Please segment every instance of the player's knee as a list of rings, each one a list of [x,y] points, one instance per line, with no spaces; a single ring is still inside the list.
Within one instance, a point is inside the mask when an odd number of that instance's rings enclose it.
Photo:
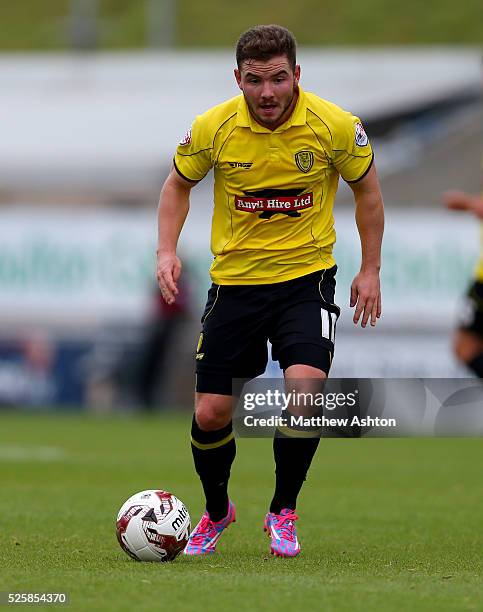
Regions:
[[[196,420],[201,430],[206,431],[213,431],[225,427],[231,421],[232,405],[232,401],[230,396],[215,396],[208,394],[204,395],[202,394],[197,400],[195,412],[196,416]]]
[[[467,364],[473,360],[475,356],[479,354],[483,349],[483,342],[476,334],[462,330],[458,330],[453,337],[453,350],[454,354],[459,361],[465,364]]]
[[[300,365],[289,366],[285,372],[286,386],[297,400],[291,403],[290,412],[298,416],[311,416],[319,411],[319,405],[316,398],[324,391],[324,385],[327,375],[321,370],[310,366]]]
[[[311,366],[300,364],[292,365],[286,368],[285,373],[285,380],[293,379],[295,384],[307,387],[313,383],[313,381],[324,380],[327,378],[327,374],[322,369]]]

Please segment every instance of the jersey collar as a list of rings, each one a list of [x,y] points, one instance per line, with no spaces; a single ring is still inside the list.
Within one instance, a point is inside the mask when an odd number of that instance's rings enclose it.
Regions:
[[[293,126],[300,126],[305,125],[306,121],[307,103],[305,93],[299,84],[298,88],[299,94],[297,102],[293,112],[287,121],[274,130],[270,130],[261,125],[254,120],[250,113],[243,94],[240,97],[237,112],[237,126],[250,128],[252,132],[265,133],[273,133],[282,132]]]

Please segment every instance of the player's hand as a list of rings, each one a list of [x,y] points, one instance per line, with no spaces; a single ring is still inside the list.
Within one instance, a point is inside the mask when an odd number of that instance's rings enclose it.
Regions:
[[[358,324],[360,318],[362,314],[361,326],[365,328],[369,319],[372,327],[376,325],[377,318],[380,318],[382,310],[379,271],[375,268],[370,270],[362,270],[357,274],[352,283],[351,288],[350,307],[356,307],[353,319],[354,324]]]
[[[178,282],[181,272],[182,265],[180,260],[174,252],[169,252],[158,249],[157,254],[157,278],[159,287],[163,298],[168,305],[170,305],[174,303],[178,294],[177,282]]]
[[[446,207],[451,210],[466,211],[473,213],[479,218],[483,220],[483,198],[475,195],[460,191],[448,191],[443,194],[443,201]]]

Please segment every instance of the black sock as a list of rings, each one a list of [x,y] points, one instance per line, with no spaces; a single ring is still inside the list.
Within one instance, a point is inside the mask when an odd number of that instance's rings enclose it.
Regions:
[[[224,428],[212,431],[201,431],[193,415],[191,434],[191,445],[195,468],[200,478],[206,498],[206,508],[212,520],[216,522],[227,516],[228,502],[228,482],[230,475],[230,471],[236,452],[236,446],[231,422]]]
[[[475,357],[467,364],[468,366],[478,377],[483,378],[483,352],[481,352]]]
[[[292,437],[277,430],[273,442],[274,455],[276,467],[276,483],[274,496],[270,505],[270,511],[278,515],[283,508],[295,509],[298,496],[319,443],[320,437]]]

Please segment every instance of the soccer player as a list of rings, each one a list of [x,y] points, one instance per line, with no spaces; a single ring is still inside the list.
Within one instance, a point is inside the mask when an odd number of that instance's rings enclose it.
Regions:
[[[177,241],[189,209],[189,196],[192,188],[214,167],[214,203],[211,242],[214,259],[210,270],[213,283],[209,291],[196,353],[196,399],[191,434],[193,460],[206,496],[206,510],[191,535],[184,554],[201,555],[214,552],[221,534],[235,519],[235,507],[227,492],[231,466],[235,456],[235,442],[232,426],[232,379],[251,379],[264,372],[267,362],[267,338],[272,344],[272,357],[280,362],[286,381],[296,393],[304,393],[304,381],[323,380],[328,376],[334,350],[335,328],[340,311],[334,300],[336,267],[332,252],[335,239],[333,206],[340,175],[351,187],[355,197],[355,213],[362,249],[361,267],[351,286],[350,305],[355,308],[353,322],[374,326],[382,313],[379,275],[384,218],[382,201],[370,144],[359,118],[299,87],[300,67],[296,62],[296,45],[293,35],[282,26],[255,26],[242,34],[237,44],[235,78],[242,94],[215,106],[197,118],[177,149],[172,170],[162,189],[158,213],[159,231],[157,274],[161,293],[168,303],[175,301],[182,264],[176,254]],[[288,430],[276,434],[273,444],[276,472],[275,492],[263,525],[271,540],[271,553],[282,556],[293,557],[301,551],[295,528],[297,498],[320,439],[299,437]]]
[[[453,349],[457,359],[474,372],[478,377],[483,378],[483,223],[482,225],[482,233],[481,254],[475,272],[475,277],[467,292],[467,302],[454,336]],[[444,194],[444,202],[449,209],[469,212],[483,221],[483,197],[459,191],[451,191]]]

